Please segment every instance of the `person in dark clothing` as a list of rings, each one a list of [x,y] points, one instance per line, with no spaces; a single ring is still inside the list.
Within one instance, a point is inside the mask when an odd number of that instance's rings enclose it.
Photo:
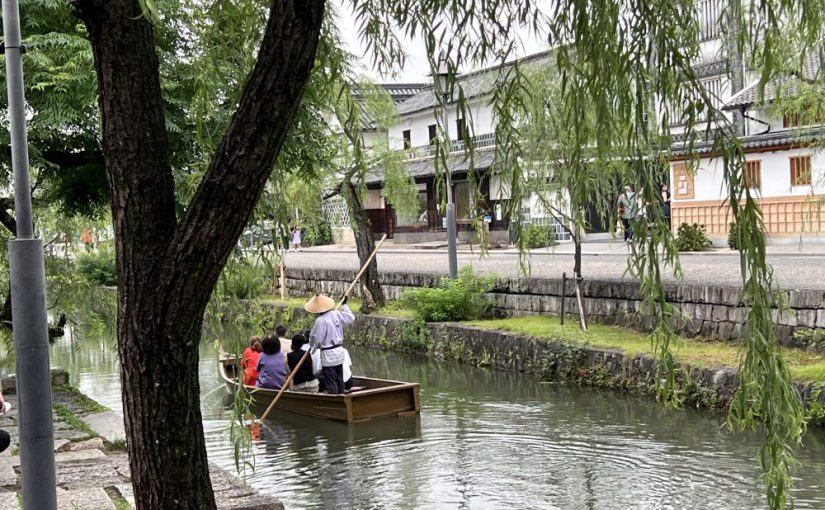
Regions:
[[[668,228],[671,228],[671,196],[669,191],[669,187],[667,184],[663,184],[661,188],[662,206],[662,211],[668,225]]]
[[[310,359],[305,360],[293,378],[292,383],[291,390],[304,392],[315,393],[319,392],[319,382],[314,373],[312,354],[310,354]],[[302,358],[306,352],[303,348],[304,345],[308,345],[308,339],[302,334],[297,334],[292,337],[291,351],[287,356],[287,361],[290,371],[294,371]]]

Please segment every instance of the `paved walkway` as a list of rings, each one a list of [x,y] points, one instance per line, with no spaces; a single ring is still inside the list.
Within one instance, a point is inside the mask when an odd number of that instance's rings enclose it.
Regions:
[[[795,243],[768,246],[768,261],[773,267],[778,281],[784,288],[825,289],[825,243]],[[714,248],[705,252],[681,254],[680,260],[685,283],[741,286],[740,267],[738,252],[723,248]],[[377,257],[380,270],[392,272],[410,271],[441,274],[447,274],[447,249],[418,249],[407,246],[385,245]],[[612,280],[625,278],[629,247],[621,242],[593,242],[583,244],[583,275],[589,279],[607,279]],[[286,267],[305,268],[336,268],[358,270],[358,259],[354,248],[333,245],[305,249],[301,252],[289,252],[286,257]],[[491,250],[483,258],[477,248],[473,250],[468,246],[461,246],[458,255],[459,266],[472,265],[479,272],[495,272],[505,276],[516,276],[520,274],[519,252],[512,248]],[[560,278],[563,272],[571,273],[573,265],[573,246],[569,242],[549,249],[532,250],[529,257],[530,275],[538,277]],[[677,281],[671,272],[665,276],[666,281],[673,282]]]
[[[57,474],[58,510],[119,510],[135,507],[127,455],[123,450],[122,418],[107,410],[103,410],[95,403],[75,390],[71,391],[67,386],[53,389],[55,445]],[[0,455],[0,510],[18,510],[21,506],[20,463],[17,424],[17,396],[10,392],[4,398],[13,405],[9,415],[0,415],[0,428],[9,432],[12,438],[12,445]],[[242,484],[228,473],[212,464],[211,477],[219,510],[283,510],[283,505],[274,498],[262,495]],[[4,392],[9,391],[8,383],[3,381]]]

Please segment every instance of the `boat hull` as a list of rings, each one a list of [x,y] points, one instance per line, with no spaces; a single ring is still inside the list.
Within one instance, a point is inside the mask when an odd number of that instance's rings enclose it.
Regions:
[[[298,414],[348,423],[355,423],[368,421],[378,418],[403,416],[420,412],[419,384],[364,377],[353,377],[353,386],[358,389],[347,394],[339,395],[285,391],[273,409],[280,411],[287,411]],[[279,391],[246,386],[250,392],[253,410],[260,416],[276,396]],[[220,373],[228,389],[233,392],[237,389],[238,381],[236,376],[239,366],[236,359],[232,358],[220,359],[219,365]]]

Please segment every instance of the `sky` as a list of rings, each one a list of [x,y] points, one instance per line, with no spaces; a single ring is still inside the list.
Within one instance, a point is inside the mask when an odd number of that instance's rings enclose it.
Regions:
[[[365,55],[365,50],[359,39],[356,17],[352,14],[351,3],[346,0],[334,0],[340,20],[339,29],[349,51],[360,58],[363,65],[363,72],[373,80],[380,83],[425,83],[430,81],[429,70],[424,42],[420,37],[415,40],[406,40],[404,46],[407,52],[406,62],[404,68],[396,70],[395,75],[382,77],[378,72],[371,68],[369,55]],[[513,57],[521,57],[542,51],[547,48],[547,43],[532,36],[526,31],[517,34],[521,43],[519,50]],[[465,73],[476,69],[464,68],[459,71]]]

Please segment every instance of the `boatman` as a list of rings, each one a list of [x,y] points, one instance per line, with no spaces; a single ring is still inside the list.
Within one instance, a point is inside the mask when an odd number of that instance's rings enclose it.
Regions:
[[[343,297],[341,310],[333,310],[335,304],[333,299],[321,294],[317,294],[307,302],[304,307],[307,312],[318,315],[310,332],[310,339],[313,351],[320,348],[322,369],[321,377],[323,381],[325,392],[332,394],[341,394],[345,393],[343,373],[343,366],[345,359],[345,353],[342,347],[344,338],[343,331],[344,326],[350,324],[355,320],[355,316],[346,304],[347,297]]]

